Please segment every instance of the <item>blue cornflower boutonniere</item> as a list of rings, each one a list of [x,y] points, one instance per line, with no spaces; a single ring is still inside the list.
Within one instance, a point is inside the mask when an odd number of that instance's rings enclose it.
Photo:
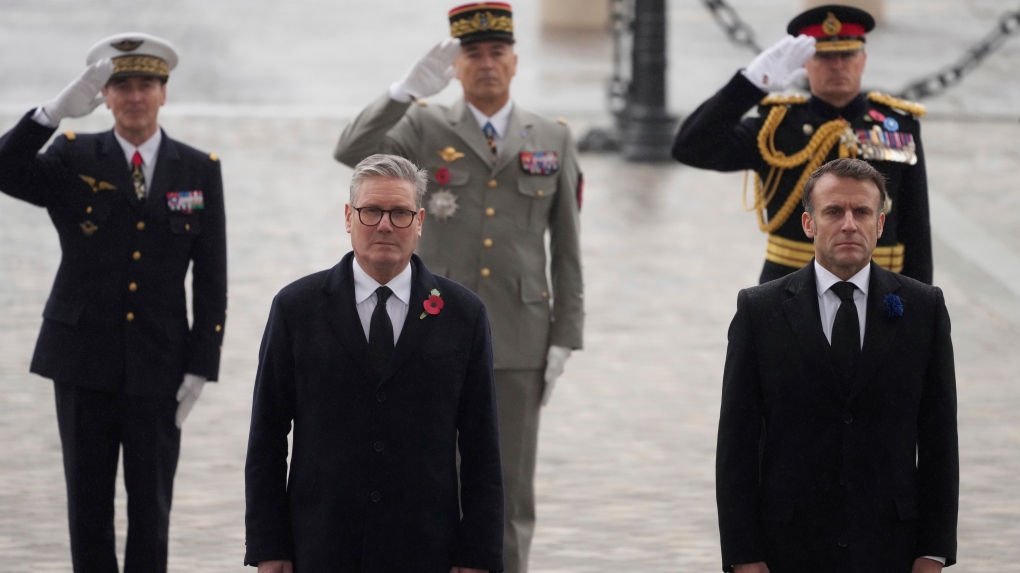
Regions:
[[[884,306],[886,315],[891,318],[897,318],[902,316],[904,311],[902,300],[897,295],[890,293],[884,298]]]

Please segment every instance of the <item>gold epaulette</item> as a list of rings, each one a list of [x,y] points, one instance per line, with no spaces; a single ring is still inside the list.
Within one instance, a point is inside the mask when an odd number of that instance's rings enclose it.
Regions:
[[[76,138],[76,134],[72,131],[68,131],[64,132],[64,135],[68,141],[74,141]]]
[[[803,104],[809,100],[806,96],[798,94],[772,94],[767,96],[760,101],[760,105],[780,105]]]
[[[420,107],[424,107],[428,105],[426,100],[424,99],[417,99],[416,102]]]
[[[893,108],[899,110],[907,112],[919,118],[926,116],[926,108],[921,104],[899,98],[886,94],[878,92],[868,92],[868,98],[870,100]]]
[[[214,162],[217,162],[218,160],[218,155],[214,153],[210,153],[209,155],[209,159]]]
[[[567,125],[568,122],[567,121],[564,117],[558,117],[557,120],[558,123],[565,125]]]

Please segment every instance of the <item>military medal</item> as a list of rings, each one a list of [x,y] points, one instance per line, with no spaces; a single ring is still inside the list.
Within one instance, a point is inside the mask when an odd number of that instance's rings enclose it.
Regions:
[[[890,132],[894,132],[898,131],[899,127],[898,123],[895,118],[890,117],[886,117],[883,123],[886,130]]]
[[[433,215],[439,221],[446,221],[454,216],[459,207],[457,203],[457,196],[448,190],[439,190],[431,194],[429,201],[427,211]]]
[[[202,191],[195,190],[189,191],[171,192],[166,194],[167,202],[168,211],[189,214],[196,210],[200,210],[204,209],[204,200]]]
[[[886,118],[884,114],[875,109],[871,109],[868,113],[873,120],[877,122],[884,122]]]
[[[520,152],[520,162],[522,170],[526,173],[533,175],[549,175],[557,172],[559,168],[558,152],[535,151],[537,152]]]

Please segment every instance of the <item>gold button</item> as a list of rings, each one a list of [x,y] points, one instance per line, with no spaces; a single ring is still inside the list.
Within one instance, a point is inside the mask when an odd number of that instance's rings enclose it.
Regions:
[[[128,287],[129,291],[133,292],[137,291],[137,285],[135,282],[131,282]]]
[[[495,215],[495,209],[491,207],[488,207],[485,212],[487,216],[491,217]]]
[[[126,319],[129,323],[130,322],[134,320],[134,316],[133,312],[128,312],[126,315]]]
[[[488,182],[488,186],[491,188],[495,188],[498,184],[498,182],[494,179],[493,179]]]
[[[92,206],[88,206],[86,209],[86,213],[89,214],[90,214],[93,212],[93,208]]]
[[[481,276],[483,277],[487,277],[491,275],[490,269],[486,268],[482,268],[481,271]]]
[[[185,230],[190,231],[191,227],[189,223],[186,223],[185,226]]]
[[[215,327],[215,332],[219,332],[222,330],[222,326],[218,324]]]
[[[140,252],[141,251],[135,251],[132,256],[135,261],[140,260],[141,256],[142,256]]]
[[[136,224],[136,228],[140,231],[145,229],[145,223],[144,221],[140,221]]]
[[[492,247],[493,243],[492,239],[490,238],[486,238],[483,242],[484,247],[488,248]]]
[[[540,189],[536,191],[536,196],[541,197],[545,196],[544,195],[544,191]]]
[[[548,293],[547,291],[543,291],[541,294],[542,298],[548,298]]]

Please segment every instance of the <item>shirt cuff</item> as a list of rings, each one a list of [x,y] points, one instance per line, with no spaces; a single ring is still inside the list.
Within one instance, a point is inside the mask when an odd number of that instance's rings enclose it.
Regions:
[[[49,117],[45,112],[42,106],[41,106],[36,109],[31,118],[35,122],[46,127],[53,128],[58,127],[59,123],[52,120]]]
[[[405,91],[401,82],[395,82],[390,85],[388,92],[391,99],[400,103],[410,103],[414,98]]]
[[[936,561],[945,566],[946,562],[946,558],[942,557],[928,556],[924,556],[924,558]]]

